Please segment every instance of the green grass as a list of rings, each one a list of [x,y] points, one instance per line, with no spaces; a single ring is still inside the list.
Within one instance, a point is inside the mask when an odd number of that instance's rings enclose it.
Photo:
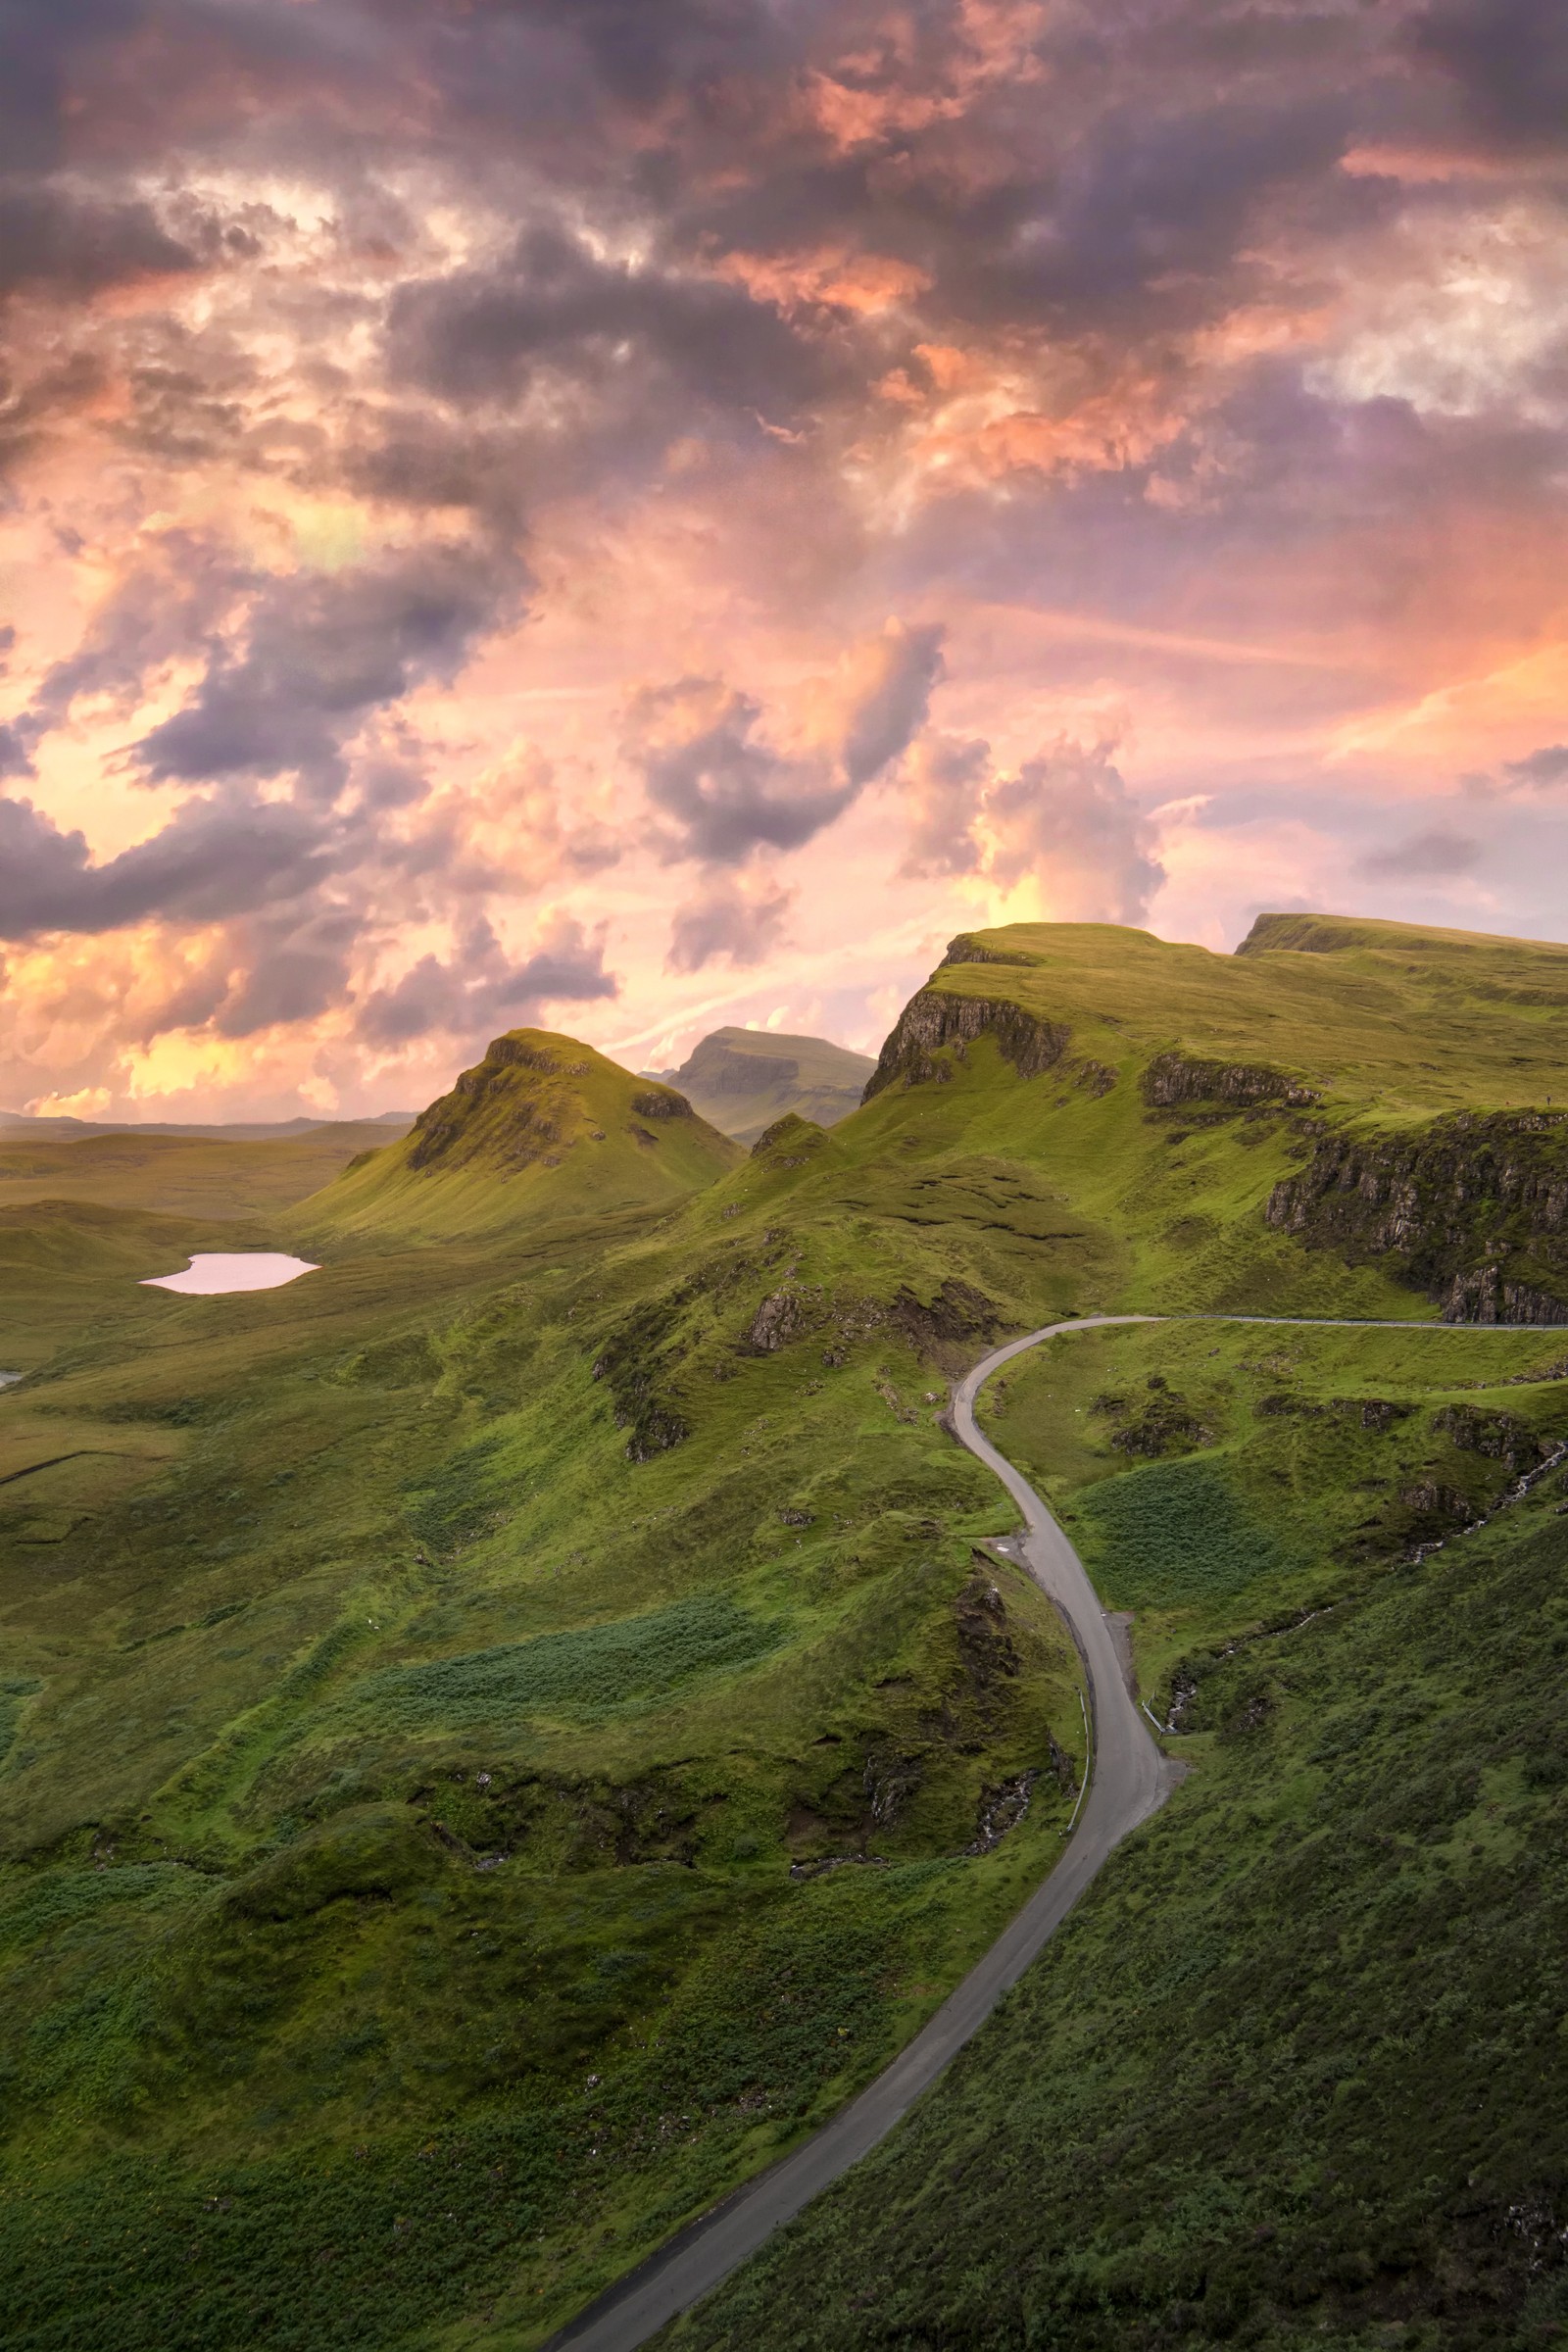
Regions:
[[[1282,2351],[1549,2346],[1568,2325],[1561,2231],[1568,2188],[1568,2042],[1561,2030],[1561,1955],[1568,1937],[1568,1761],[1560,1699],[1568,1634],[1568,1528],[1551,1491],[1414,1569],[1387,1574],[1310,1624],[1207,1655],[1198,1667],[1187,1785],[1112,1860],[1063,1933],[907,2124],[693,2316],[658,2340],[702,2352],[927,2352],[928,2347],[1119,2352],[1243,2344]]]
[[[1087,1499],[1079,1523],[1094,1557],[1103,1563],[1100,1588],[1118,1607],[1168,1606],[1232,1596],[1257,1578],[1277,1575],[1295,1563],[1267,1523],[1248,1509],[1224,1476],[1208,1461],[1148,1467],[1096,1487]]]
[[[264,1217],[294,1203],[327,1183],[361,1153],[385,1147],[392,1139],[384,1123],[331,1122],[296,1137],[255,1141],[126,1135],[33,1141],[0,1137],[0,1210],[44,1201],[84,1201],[119,1210],[149,1209],[161,1214],[222,1221]]]
[[[1043,992],[1075,1033],[1064,1066],[1025,1082],[989,1035],[835,1125],[747,1157],[696,1121],[638,1114],[639,1082],[567,1040],[532,1035],[482,1069],[419,1133],[443,1147],[415,1166],[416,1136],[244,1232],[320,1257],[321,1271],[280,1292],[202,1300],[136,1289],[149,1255],[232,1242],[166,1204],[0,1208],[0,1363],[29,1372],[0,1404],[0,1636],[6,1655],[0,1797],[0,2258],[18,2346],[537,2345],[583,2298],[839,2103],[908,2036],[1049,1867],[1075,1798],[1084,1743],[1071,1648],[1036,1587],[973,1549],[1010,1520],[999,1489],[940,1426],[952,1383],[993,1337],[1095,1306],[1427,1316],[1409,1288],[1266,1227],[1262,1206],[1303,1149],[1290,1109],[1222,1107],[1193,1122],[1144,1102],[1141,1070],[1172,1042],[1325,1074],[1324,1038],[1365,1028],[1372,978],[1419,1014],[1444,1074],[1416,1116],[1549,1037],[1535,962],[1484,947],[1473,989],[1399,944],[1226,960],[1094,931],[1028,935],[1029,964],[955,964],[937,987]],[[1009,1371],[988,1406],[1003,1442],[1067,1516],[1110,1601],[1129,1608],[1145,1696],[1214,1722],[1190,1744],[1228,1759],[1232,1659],[1324,1601],[1350,1628],[1433,1523],[1414,1486],[1484,1508],[1508,1480],[1497,1427],[1556,1428],[1563,1342],[1446,1329],[1285,1336],[1192,1322],[1067,1340]],[[991,1853],[967,1853],[988,1800],[1034,1773],[1028,1815]],[[1115,1946],[1142,1969],[1164,1914],[1149,1900]],[[1205,1762],[1180,1802],[1199,1820],[1220,1769]],[[1395,1681],[1391,1646],[1367,1654],[1372,1688]]]
[[[669,1115],[681,1100],[661,1083],[642,1080],[571,1038],[532,1028],[516,1030],[492,1043],[482,1063],[461,1076],[454,1091],[427,1108],[413,1133],[352,1163],[338,1179],[293,1211],[293,1227],[312,1246],[384,1236],[423,1241],[507,1235],[520,1226],[565,1215],[672,1206],[736,1163],[740,1148],[696,1115]]]
[[[370,1715],[386,1730],[501,1728],[515,1716],[548,1715],[591,1722],[667,1694],[700,1675],[738,1670],[767,1655],[785,1637],[784,1627],[764,1623],[724,1595],[696,1594],[643,1615],[450,1657],[424,1666],[389,1669],[363,1678],[355,1685],[349,1711]]]

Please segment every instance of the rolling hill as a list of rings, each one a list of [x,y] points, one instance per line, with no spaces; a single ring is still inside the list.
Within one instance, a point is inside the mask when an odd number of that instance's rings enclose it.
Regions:
[[[60,1136],[50,1122],[43,1132],[24,1136],[0,1130],[0,1209],[50,1200],[220,1220],[251,1218],[283,1208],[320,1188],[357,1156],[389,1141],[387,1122],[323,1122],[291,1136],[252,1140],[129,1130]]]
[[[0,2288],[18,2352],[418,2352],[443,2341],[528,2352],[599,2287],[853,2093],[920,2024],[1059,1852],[1087,1760],[1073,1651],[1038,1591],[980,1542],[1010,1524],[1002,1494],[942,1427],[951,1381],[996,1337],[1089,1307],[1392,1316],[1396,1330],[1294,1335],[1184,1321],[1054,1344],[993,1397],[991,1428],[1064,1514],[1108,1601],[1130,1611],[1134,1672],[1193,1772],[911,2124],[676,2335],[711,2346],[1272,2346],[1549,2342],[1564,2147],[1553,1995],[1567,1842],[1555,1677],[1565,1573],[1561,1471],[1506,1500],[1568,1435],[1568,1330],[1562,1249],[1563,949],[1297,916],[1266,918],[1235,958],[1102,926],[1020,926],[962,938],[895,1026],[864,1106],[831,1126],[785,1114],[745,1153],[696,1117],[638,1109],[653,1088],[564,1037],[516,1032],[397,1143],[247,1232],[260,1245],[314,1235],[322,1271],[279,1292],[204,1299],[135,1290],[130,1271],[174,1222],[96,1205],[6,1209],[9,1261],[28,1267],[28,1380],[0,1394]]]
[[[793,1113],[826,1128],[856,1110],[875,1065],[871,1058],[821,1039],[727,1026],[705,1037],[678,1070],[652,1074],[685,1094],[700,1114],[722,1132],[749,1146],[777,1119]]]

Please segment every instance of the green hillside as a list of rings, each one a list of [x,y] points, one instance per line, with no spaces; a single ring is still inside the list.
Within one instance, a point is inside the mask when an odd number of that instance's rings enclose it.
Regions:
[[[703,1038],[679,1069],[656,1074],[687,1096],[700,1115],[726,1134],[749,1146],[777,1119],[792,1113],[827,1128],[857,1109],[874,1066],[871,1058],[821,1039],[727,1026]]]
[[[920,2142],[931,2205],[894,2141],[866,2305],[828,2201],[763,2326],[754,2279],[700,2323],[759,2342],[1098,2346],[1102,2314],[1174,2344],[1212,2246],[1243,2328],[1247,2246],[1322,2244],[1257,2287],[1340,2328],[1322,2266],[1384,2258],[1344,2217],[1388,2194],[1410,2310],[1424,2326],[1470,2096],[1462,2071],[1433,2109],[1439,2160],[1342,2161],[1358,2114],[1311,1985],[1284,1971],[1302,1895],[1339,2039],[1369,2084],[1367,2145],[1393,2147],[1386,2085],[1435,2011],[1428,1934],[1386,1933],[1385,1873],[1423,1923],[1452,1906],[1446,2032],[1488,2053],[1499,2110],[1530,2114],[1540,2080],[1526,1945],[1547,1949],[1558,1788],[1520,1760],[1561,1737],[1518,1652],[1552,1606],[1556,1484],[1456,1541],[1564,1433],[1568,1333],[1441,1327],[1455,1291],[1518,1324],[1527,1293],[1566,1319],[1550,989],[1568,952],[1350,925],[1350,942],[1215,956],[1106,928],[1027,926],[963,941],[898,1023],[866,1105],[830,1128],[786,1114],[745,1154],[698,1118],[638,1108],[657,1089],[564,1037],[516,1032],[396,1142],[301,1202],[244,1225],[246,1243],[306,1246],[322,1270],[282,1291],[203,1299],[136,1288],[150,1252],[232,1245],[237,1228],[79,1202],[0,1209],[0,1245],[26,1281],[1,1298],[0,1480],[0,2289],[18,2352],[533,2349],[598,2287],[833,2108],[901,2045],[1051,1865],[1086,1761],[1073,1652],[1036,1588],[980,1544],[1010,1524],[1000,1490],[941,1426],[951,1383],[994,1338],[1088,1307],[1393,1316],[1420,1329],[1326,1335],[1179,1323],[1062,1343],[1007,1374],[992,1425],[1062,1510],[1130,1633],[1143,1690],[1197,1768],[997,2025],[1016,2111],[958,2107],[971,2068],[925,2106],[975,2159],[976,2202]],[[1475,1763],[1459,1845],[1378,1813],[1382,1788]],[[1478,2292],[1514,2315],[1537,2275],[1488,2187],[1475,2208]],[[1505,2019],[1484,2014],[1486,1902],[1509,1902]],[[1246,1680],[1278,1630],[1331,1604],[1266,1685]],[[1520,2137],[1498,2130],[1468,2166],[1511,2195]],[[1249,2140],[1297,2218],[1238,2185]],[[1275,2108],[1247,2104],[1303,2017]],[[1174,2040],[1196,2001],[1213,2028]]]
[[[556,1033],[521,1028],[493,1041],[480,1064],[461,1075],[453,1091],[420,1113],[409,1135],[358,1159],[338,1181],[299,1209],[294,1223],[307,1236],[400,1234],[428,1240],[499,1234],[527,1220],[671,1204],[715,1179],[739,1157],[736,1149],[671,1088],[634,1077],[590,1048]]]
[[[659,2339],[685,2352],[922,2352],[936,2346],[1131,2352],[1250,2344],[1278,2352],[1555,2346],[1568,2327],[1568,2272],[1560,2249],[1568,2157],[1568,2039],[1562,2032],[1561,1957],[1568,1940],[1568,1755],[1560,1703],[1568,1637],[1568,1529],[1557,1488],[1413,1571],[1386,1575],[1311,1622],[1266,1630],[1190,1660],[1186,1733],[1173,1743],[1195,1768],[1158,1822],[1117,1854],[1058,1938],[906,2126],[691,2318]]]

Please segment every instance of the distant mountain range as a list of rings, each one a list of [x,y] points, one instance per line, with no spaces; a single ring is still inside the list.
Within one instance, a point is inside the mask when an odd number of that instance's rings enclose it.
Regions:
[[[725,1027],[705,1036],[680,1068],[643,1073],[683,1092],[699,1115],[735,1140],[749,1145],[779,1118],[791,1112],[827,1128],[857,1109],[876,1065],[872,1058],[815,1037]]]

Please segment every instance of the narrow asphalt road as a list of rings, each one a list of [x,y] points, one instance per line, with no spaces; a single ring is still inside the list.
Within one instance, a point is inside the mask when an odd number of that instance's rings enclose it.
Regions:
[[[1092,1727],[1092,1774],[1070,1840],[1049,1876],[928,2024],[861,2093],[808,2140],[678,2234],[584,2310],[549,2342],[549,2352],[635,2352],[675,2316],[697,2303],[820,2192],[883,2138],[977,2030],[1060,1925],[1117,1843],[1160,1805],[1181,1771],[1160,1754],[1124,1678],[1108,1624],[1084,1566],[1066,1536],[1030,1486],[976,1427],[973,1405],[980,1387],[1001,1365],[1058,1333],[1155,1321],[1213,1321],[1303,1327],[1475,1332],[1479,1326],[1374,1318],[1130,1314],[1087,1316],[1048,1326],[992,1351],[961,1381],[951,1413],[956,1434],[1001,1480],[1023,1513],[1025,1532],[998,1546],[1026,1566],[1062,1612],[1084,1663]],[[1561,1331],[1561,1326],[1509,1326],[1507,1331]]]
[[[1009,1541],[1007,1553],[1025,1564],[1063,1612],[1084,1663],[1092,1724],[1093,1773],[1070,1841],[1050,1875],[924,2028],[863,2091],[804,2143],[683,2231],[592,2304],[552,2340],[551,2352],[634,2352],[677,2314],[695,2304],[824,2188],[880,2141],[974,2033],[1054,1934],[1117,1842],[1159,1805],[1177,1774],[1161,1755],[1123,1679],[1109,1628],[1078,1554],[1030,1486],[977,1429],[972,1411],[977,1391],[995,1369],[1055,1332],[1155,1318],[1107,1315],[1053,1325],[991,1352],[967,1375],[955,1396],[952,1420],[957,1437],[1004,1482],[1024,1516],[1026,1533]]]

